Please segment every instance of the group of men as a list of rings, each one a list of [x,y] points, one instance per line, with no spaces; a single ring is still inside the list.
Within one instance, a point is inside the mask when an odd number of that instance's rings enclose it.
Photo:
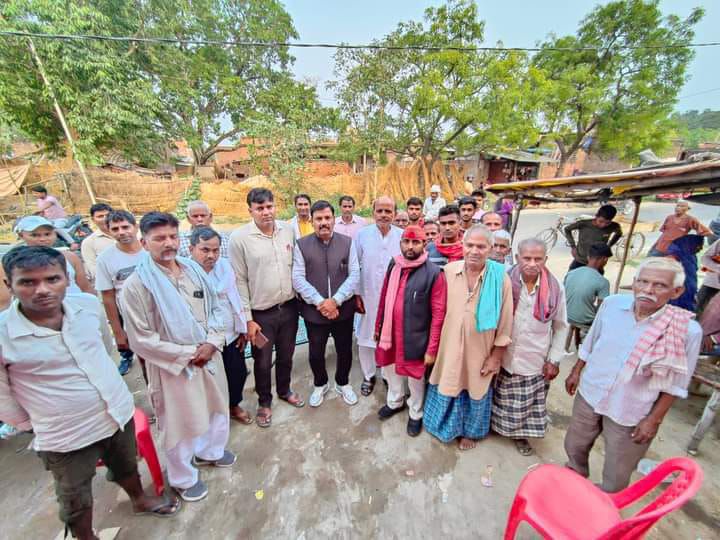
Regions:
[[[359,399],[350,381],[355,334],[362,377],[359,394],[370,397],[380,376],[388,387],[378,418],[384,421],[408,408],[407,434],[416,437],[423,428],[443,442],[457,441],[461,451],[472,448],[491,431],[514,440],[521,455],[533,453],[529,439],[545,436],[548,388],[559,372],[573,306],[591,311],[594,321],[564,387],[576,397],[565,443],[570,467],[587,477],[589,452],[601,432],[606,442],[602,487],[610,493],[624,488],[675,398],[685,396],[703,334],[687,312],[667,303],[682,292],[684,271],[677,262],[661,257],[643,261],[635,276],[632,295],[607,296],[600,286],[593,297],[571,298],[562,283],[548,270],[546,246],[534,237],[520,241],[513,261],[506,219],[496,212],[484,212],[482,189],[447,206],[433,187],[428,203],[412,197],[407,204],[407,226],[395,226],[398,210],[394,199],[381,195],[372,204],[372,224],[355,214],[355,200],[343,195],[338,217],[331,203],[301,194],[294,197],[297,215],[289,224],[278,220],[273,192],[255,187],[246,196],[251,221],[226,236],[212,229],[211,209],[199,200],[187,206],[191,231],[180,234],[178,219],[167,213],[149,212],[137,223],[131,213],[96,204],[90,212],[99,229],[83,243],[84,277],[94,283],[105,310],[89,291],[69,291],[71,260],[45,244],[32,244],[31,233],[2,259],[5,284],[14,299],[0,316],[0,419],[35,432],[34,446],[55,478],[61,518],[77,538],[93,538],[91,481],[98,457],[107,465],[111,477],[129,493],[137,513],[176,514],[181,504],[176,496],[158,499],[143,495],[136,473],[132,397],[112,364],[108,322],[126,365],[134,353],[143,360],[149,396],[161,435],[169,483],[186,503],[203,499],[209,490],[197,471],[200,466],[231,467],[237,458],[227,447],[231,421],[270,428],[273,416],[272,369],[275,365],[275,396],[293,407],[304,407],[304,398],[292,388],[292,370],[299,316],[306,325],[313,384],[308,400],[310,407],[321,407],[330,387],[325,355],[328,338],[335,340],[336,360],[333,390],[348,407]],[[607,243],[593,242],[586,250],[587,262],[568,274],[565,283],[575,293],[600,274],[607,259]],[[258,405],[254,415],[241,406],[247,374],[244,351],[250,343]]]

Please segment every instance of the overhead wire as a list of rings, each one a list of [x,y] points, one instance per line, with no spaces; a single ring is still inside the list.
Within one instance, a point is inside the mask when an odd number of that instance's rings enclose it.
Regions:
[[[35,32],[4,30],[0,32],[0,37],[21,37],[54,40],[74,41],[79,40],[90,40],[116,42],[162,44],[201,45],[264,48],[282,47],[293,48],[324,48],[358,50],[432,51],[437,52],[447,51],[468,52],[537,52],[541,51],[574,52],[605,50],[603,47],[539,47],[472,46],[448,45],[395,45],[379,43],[359,44],[335,43],[315,43],[293,42],[226,40],[185,39],[162,37],[128,36],[116,36],[85,34],[51,34]],[[620,45],[615,48],[623,50],[664,50],[686,48],[715,47],[720,45],[720,41],[715,42],[687,43],[672,43],[652,45]]]

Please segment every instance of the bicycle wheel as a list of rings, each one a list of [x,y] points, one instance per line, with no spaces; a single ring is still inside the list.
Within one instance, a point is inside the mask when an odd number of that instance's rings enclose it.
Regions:
[[[634,258],[640,256],[644,247],[645,243],[645,239],[644,234],[639,232],[634,232],[631,238],[630,251],[629,256]]]
[[[548,228],[540,231],[535,237],[540,240],[545,244],[547,252],[552,250],[556,244],[558,239],[558,235],[557,231],[553,228]]]

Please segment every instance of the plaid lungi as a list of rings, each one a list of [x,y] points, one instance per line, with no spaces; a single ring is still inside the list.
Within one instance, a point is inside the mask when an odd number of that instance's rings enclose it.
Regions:
[[[546,404],[547,388],[543,375],[524,376],[516,374],[511,374],[502,368],[496,379],[493,399],[491,424],[494,431],[503,436],[511,438],[539,438],[544,437],[546,424]]]
[[[423,421],[426,430],[443,442],[447,443],[459,437],[478,439],[485,437],[489,433],[492,402],[492,389],[488,388],[488,393],[480,400],[471,399],[468,392],[464,390],[456,397],[445,396],[439,393],[437,385],[428,384],[426,394]]]

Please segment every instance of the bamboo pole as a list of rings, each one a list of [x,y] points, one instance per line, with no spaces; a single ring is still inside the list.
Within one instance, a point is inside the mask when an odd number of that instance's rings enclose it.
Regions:
[[[63,113],[57,100],[53,89],[46,74],[42,61],[37,52],[32,39],[28,37],[28,42],[30,50],[37,65],[40,74],[53,102],[54,108],[73,153],[73,156],[79,168],[88,194],[92,204],[96,204],[96,198],[83,163],[78,157],[75,143],[70,131]]]
[[[511,228],[511,242],[510,246],[512,247],[519,220],[521,210],[522,206],[522,199],[519,195],[515,200],[515,206]]]
[[[642,198],[638,196],[632,199],[635,204],[635,208],[626,240],[620,268],[616,280],[614,288],[614,293],[617,293],[619,289],[624,269],[626,265],[628,254],[630,250],[632,238],[638,218]]]

